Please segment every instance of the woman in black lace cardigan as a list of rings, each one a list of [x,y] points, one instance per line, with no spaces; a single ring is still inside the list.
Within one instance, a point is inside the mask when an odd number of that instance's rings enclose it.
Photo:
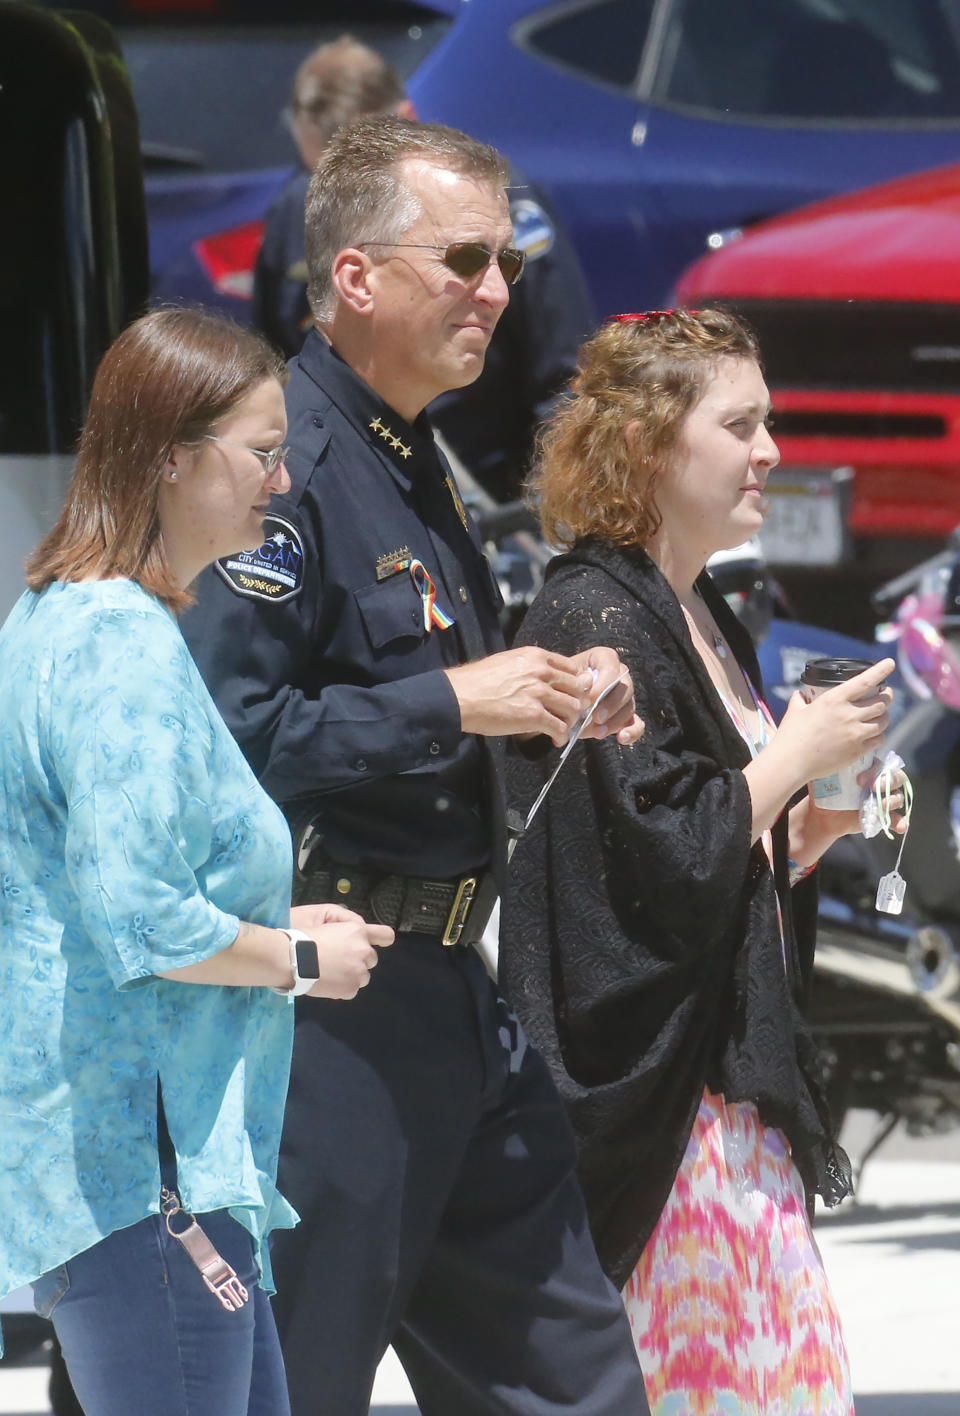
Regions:
[[[817,887],[808,870],[837,835],[859,829],[857,813],[817,810],[803,787],[879,744],[887,720],[889,659],[807,705],[796,695],[776,733],[763,704],[753,646],[703,569],[710,554],[746,541],[762,524],[764,483],[780,457],[768,431],[769,401],[753,337],[730,313],[708,310],[618,317],[583,348],[575,394],[559,409],[546,433],[537,488],[547,539],[570,549],[555,560],[520,638],[568,654],[611,644],[631,670],[646,735],[630,749],[610,740],[578,745],[517,852],[501,930],[501,975],[532,1040],[543,1051],[569,1107],[580,1145],[581,1173],[600,1257],[625,1294],[653,1411],[748,1413],[816,1410],[823,1416],[847,1416],[853,1407],[841,1334],[807,1218],[814,1193],[835,1204],[849,1190],[849,1166],[834,1142],[803,1011],[813,955]],[[530,804],[555,761],[554,752],[514,763],[511,795],[517,806]]]

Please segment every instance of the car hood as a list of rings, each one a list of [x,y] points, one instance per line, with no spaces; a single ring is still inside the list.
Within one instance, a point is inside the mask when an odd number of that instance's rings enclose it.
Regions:
[[[955,254],[960,247],[960,164],[954,164],[811,205],[751,228],[743,238],[700,259],[685,272],[675,288],[678,300],[687,303],[709,296],[835,300],[853,299],[960,302],[960,265]]]

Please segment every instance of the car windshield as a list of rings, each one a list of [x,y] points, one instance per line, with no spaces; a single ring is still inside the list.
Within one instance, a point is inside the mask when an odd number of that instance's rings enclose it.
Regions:
[[[752,0],[679,0],[672,9],[661,54],[656,89],[659,100],[731,118],[899,123],[948,121],[960,118],[960,0],[766,0],[759,6]]]

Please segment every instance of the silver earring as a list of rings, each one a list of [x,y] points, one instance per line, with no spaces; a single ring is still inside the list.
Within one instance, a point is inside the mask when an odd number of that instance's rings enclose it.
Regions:
[[[169,481],[177,481],[178,475],[176,471],[172,471],[169,475]]]

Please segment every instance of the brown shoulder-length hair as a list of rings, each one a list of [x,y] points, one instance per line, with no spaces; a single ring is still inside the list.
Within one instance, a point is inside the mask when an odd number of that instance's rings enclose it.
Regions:
[[[193,596],[174,581],[165,560],[158,510],[161,476],[172,447],[199,443],[254,387],[270,377],[285,385],[287,374],[281,356],[264,339],[224,318],[196,308],[157,309],[129,325],[108,348],[98,368],[79,442],[77,463],[57,524],[26,561],[27,586],[39,593],[55,580],[74,581],[90,576],[131,578],[175,612],[190,604]]]
[[[661,525],[655,499],[656,484],[678,441],[684,419],[698,401],[718,362],[726,357],[761,362],[755,335],[733,313],[715,307],[696,311],[680,310],[617,318],[605,324],[581,349],[571,395],[559,405],[541,435],[538,461],[530,485],[548,542],[564,549],[585,538],[594,537],[625,547],[643,546]],[[634,423],[636,431],[628,444],[627,427]]]

